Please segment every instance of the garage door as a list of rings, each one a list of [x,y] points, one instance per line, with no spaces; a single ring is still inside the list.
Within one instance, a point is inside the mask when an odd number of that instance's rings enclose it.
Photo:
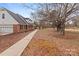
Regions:
[[[13,26],[11,25],[0,25],[0,32],[3,33],[12,33],[13,31]]]

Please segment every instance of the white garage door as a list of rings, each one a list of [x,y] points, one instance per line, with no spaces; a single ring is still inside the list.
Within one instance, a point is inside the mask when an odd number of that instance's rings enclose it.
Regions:
[[[0,25],[0,33],[12,33],[13,31],[13,26],[11,25]]]

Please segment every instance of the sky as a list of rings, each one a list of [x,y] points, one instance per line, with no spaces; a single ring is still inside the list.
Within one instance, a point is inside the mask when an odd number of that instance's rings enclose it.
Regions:
[[[36,8],[38,6],[33,6],[36,4],[30,3],[25,3],[27,4],[19,3],[0,3],[0,8],[5,8],[13,12],[21,15],[25,17],[29,17],[30,19],[30,17],[31,12],[35,11],[31,9],[32,8]],[[29,6],[30,8],[29,8],[25,6]]]

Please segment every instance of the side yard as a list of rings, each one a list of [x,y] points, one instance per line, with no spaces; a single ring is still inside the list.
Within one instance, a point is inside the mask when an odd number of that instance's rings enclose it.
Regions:
[[[18,41],[20,40],[28,34],[30,33],[30,31],[28,32],[18,33],[14,34],[4,35],[5,36],[0,36],[0,54],[2,52],[14,44]]]
[[[58,56],[63,55],[79,55],[79,32],[69,31],[67,29],[66,34],[67,35],[63,36],[61,35],[51,28],[46,29],[40,30],[39,30],[33,38],[31,42],[29,44],[25,49],[23,53],[22,52],[22,56],[28,55],[26,56],[30,55],[31,56],[46,56],[44,55],[49,56],[55,55],[54,56],[60,55]]]
[[[59,49],[58,49],[56,44],[54,42],[52,36],[52,32],[53,34],[52,29],[42,29],[44,30],[39,30],[33,38],[31,42],[29,44],[25,49],[23,53],[21,54],[25,56],[26,55],[30,55],[28,56],[32,55],[30,56],[36,56],[41,55],[41,56],[45,55],[43,56],[48,55],[56,55],[60,54],[60,53]]]

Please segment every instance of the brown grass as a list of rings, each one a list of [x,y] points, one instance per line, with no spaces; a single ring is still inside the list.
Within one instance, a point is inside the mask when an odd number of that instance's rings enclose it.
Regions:
[[[0,37],[0,54],[2,52],[14,44],[18,41],[20,40],[28,34],[29,32],[24,33],[26,32],[22,33],[18,33],[12,34],[1,36]]]
[[[27,55],[34,56],[41,56],[39,55],[46,56],[50,56],[55,55],[53,56],[60,55],[69,55],[67,56],[72,55],[79,55],[79,33],[78,32],[74,32],[66,31],[66,35],[64,36],[61,35],[51,28],[47,29],[39,30],[32,40],[29,44],[25,49],[23,53],[22,54],[23,56]]]
[[[51,55],[56,55],[60,54],[60,52],[56,46],[56,45],[53,41],[49,40],[51,39],[50,34],[51,36],[51,32],[48,28],[47,30],[45,29],[41,30],[39,30],[32,40],[29,44],[25,49],[23,53],[21,54],[24,55],[32,55],[30,56],[34,55],[32,56],[37,56],[40,55],[38,56],[42,55],[40,56]],[[48,32],[49,32],[49,33],[48,34]]]

